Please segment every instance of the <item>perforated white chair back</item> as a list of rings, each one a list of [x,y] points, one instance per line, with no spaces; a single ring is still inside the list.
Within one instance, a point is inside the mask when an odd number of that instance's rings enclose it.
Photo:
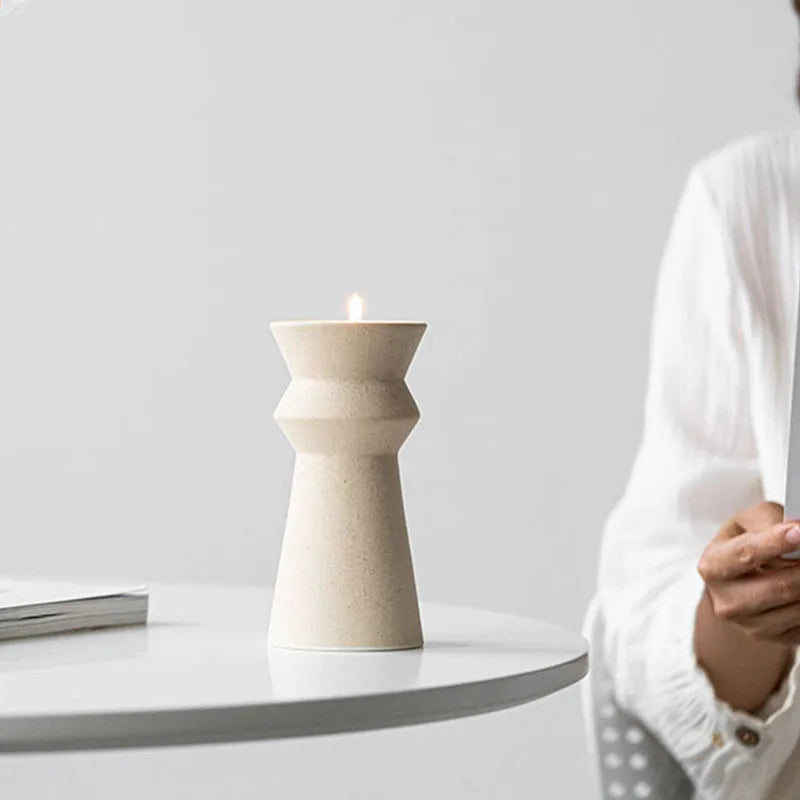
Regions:
[[[655,736],[642,723],[619,706],[614,697],[612,680],[605,666],[602,654],[603,620],[598,596],[591,601],[584,620],[583,635],[590,642],[591,664],[590,673],[581,684],[581,694],[588,749],[594,766],[598,800],[693,800],[695,793],[692,783],[681,767]]]

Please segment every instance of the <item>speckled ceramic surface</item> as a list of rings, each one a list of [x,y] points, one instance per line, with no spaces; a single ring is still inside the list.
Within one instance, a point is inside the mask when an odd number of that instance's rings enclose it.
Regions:
[[[273,323],[272,330],[293,379],[275,411],[275,419],[297,453],[269,630],[269,644],[291,648],[366,650],[408,649],[422,646],[420,615],[403,505],[397,453],[419,418],[419,411],[405,383],[405,375],[426,327],[424,323],[364,322]]]

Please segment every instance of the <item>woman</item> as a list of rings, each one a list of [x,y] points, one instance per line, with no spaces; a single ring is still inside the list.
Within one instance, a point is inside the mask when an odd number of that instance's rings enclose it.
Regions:
[[[778,558],[800,547],[800,525],[782,520],[800,262],[800,131],[755,136],[726,148],[694,167],[681,199],[659,275],[652,338],[643,436],[624,495],[606,523],[599,570],[600,602],[605,621],[603,652],[619,704],[642,720],[669,749],[693,781],[701,800],[798,800],[800,796],[800,657],[800,563]]]

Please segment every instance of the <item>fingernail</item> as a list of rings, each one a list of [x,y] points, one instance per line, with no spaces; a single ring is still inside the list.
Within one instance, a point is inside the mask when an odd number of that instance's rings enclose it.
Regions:
[[[792,544],[800,544],[800,526],[794,526],[785,532],[785,537],[788,542]]]

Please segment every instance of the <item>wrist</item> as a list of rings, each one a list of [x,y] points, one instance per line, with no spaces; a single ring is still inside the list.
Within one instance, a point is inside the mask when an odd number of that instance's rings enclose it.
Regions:
[[[733,708],[751,713],[761,708],[785,677],[793,660],[794,647],[780,643],[755,639],[736,623],[722,619],[716,615],[710,595],[706,589],[698,605],[695,619],[694,648],[697,661],[708,677],[718,698],[726,702]]]

